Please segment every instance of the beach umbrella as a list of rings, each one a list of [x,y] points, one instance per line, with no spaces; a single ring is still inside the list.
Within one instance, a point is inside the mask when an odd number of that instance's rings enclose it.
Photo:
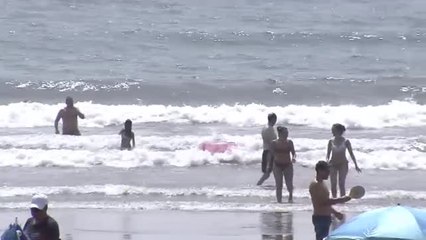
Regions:
[[[381,208],[365,212],[353,218],[336,229],[325,239],[328,240],[392,240],[426,240],[426,211],[410,207],[397,206],[391,207]]]

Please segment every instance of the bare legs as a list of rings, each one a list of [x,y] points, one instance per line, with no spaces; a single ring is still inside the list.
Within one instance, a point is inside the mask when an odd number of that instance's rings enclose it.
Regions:
[[[330,167],[330,177],[331,189],[332,197],[335,198],[337,197],[337,178],[338,170],[335,166],[331,166],[333,167]]]
[[[346,196],[345,183],[348,172],[348,165],[349,164],[345,163],[343,164],[335,165],[330,168],[330,175],[331,189],[332,197],[335,198],[337,197],[337,181],[339,184],[340,196]]]
[[[285,168],[283,172],[284,172],[284,176],[287,189],[289,193],[288,202],[291,203],[293,202],[293,166],[291,163],[291,165]]]
[[[282,201],[282,197],[283,179],[283,173],[282,169],[274,165],[273,170],[273,174],[275,179],[276,191],[276,198],[278,203],[281,203]]]
[[[270,176],[271,171],[272,173],[273,163],[273,159],[272,154],[270,151],[266,150],[264,150],[262,156],[262,170],[263,174],[259,180],[258,179],[257,185],[262,185],[264,181],[266,181]]]
[[[289,193],[288,202],[293,202],[293,166],[291,163],[290,165],[283,168],[274,164],[273,171],[274,176],[276,184],[276,194],[277,202],[279,203],[283,202],[282,201],[283,177],[284,178],[287,189]]]
[[[268,172],[264,172],[264,173],[259,180],[258,179],[257,185],[262,185],[264,181],[266,181],[270,176],[270,171],[266,171]]]
[[[346,195],[345,184],[346,179],[348,172],[348,164],[346,164],[340,168],[339,177],[339,182],[340,194],[341,196],[345,196]]]

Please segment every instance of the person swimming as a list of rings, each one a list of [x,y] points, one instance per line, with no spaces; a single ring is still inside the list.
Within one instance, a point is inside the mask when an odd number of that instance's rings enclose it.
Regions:
[[[342,134],[346,131],[346,127],[341,124],[337,123],[332,126],[332,133],[334,138],[328,141],[327,154],[326,159],[330,166],[330,175],[331,189],[332,197],[336,199],[337,193],[337,182],[339,183],[340,195],[345,197],[346,193],[345,188],[345,183],[348,172],[348,161],[346,157],[346,149],[347,149],[355,166],[356,172],[362,172],[358,165],[355,157],[353,152],[351,144],[349,140],[344,138]]]
[[[276,184],[276,194],[277,202],[281,204],[282,200],[283,176],[285,181],[286,186],[289,193],[288,201],[289,203],[293,202],[293,165],[296,161],[296,154],[292,140],[287,139],[289,133],[287,128],[280,126],[277,129],[278,135],[278,139],[274,140],[271,144],[271,148],[273,153],[273,162],[274,160],[273,172]]]
[[[133,131],[132,130],[132,121],[128,119],[127,119],[124,124],[124,129],[121,130],[119,134],[121,135],[121,150],[130,150],[134,148],[135,146],[135,136]],[[133,146],[131,144],[132,142]]]

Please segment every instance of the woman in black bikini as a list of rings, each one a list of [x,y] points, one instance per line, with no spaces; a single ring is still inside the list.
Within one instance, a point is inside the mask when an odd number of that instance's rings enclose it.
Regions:
[[[340,193],[341,197],[346,195],[345,187],[345,183],[346,177],[348,173],[348,161],[346,157],[346,148],[350,155],[355,166],[356,172],[361,172],[360,168],[359,168],[355,157],[352,148],[351,144],[349,140],[344,138],[343,135],[346,129],[342,124],[334,124],[332,127],[332,133],[334,137],[333,139],[329,140],[328,145],[326,158],[330,166],[330,175],[331,189],[332,197],[335,198],[337,197],[337,182],[339,182]]]
[[[288,140],[288,129],[284,127],[280,126],[277,129],[278,135],[278,139],[274,140],[271,145],[274,156],[274,161],[273,172],[276,184],[276,194],[277,202],[280,203],[282,202],[283,176],[285,181],[287,189],[289,193],[288,201],[289,203],[293,202],[293,164],[296,160],[296,155],[293,142],[290,140]]]

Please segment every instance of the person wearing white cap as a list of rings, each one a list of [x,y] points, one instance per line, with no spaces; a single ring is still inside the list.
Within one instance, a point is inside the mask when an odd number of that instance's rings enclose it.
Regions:
[[[32,197],[30,208],[32,217],[29,218],[25,223],[23,231],[29,240],[60,240],[60,236],[58,223],[51,217],[47,214],[48,204],[48,199],[46,195],[42,194],[37,194]]]

